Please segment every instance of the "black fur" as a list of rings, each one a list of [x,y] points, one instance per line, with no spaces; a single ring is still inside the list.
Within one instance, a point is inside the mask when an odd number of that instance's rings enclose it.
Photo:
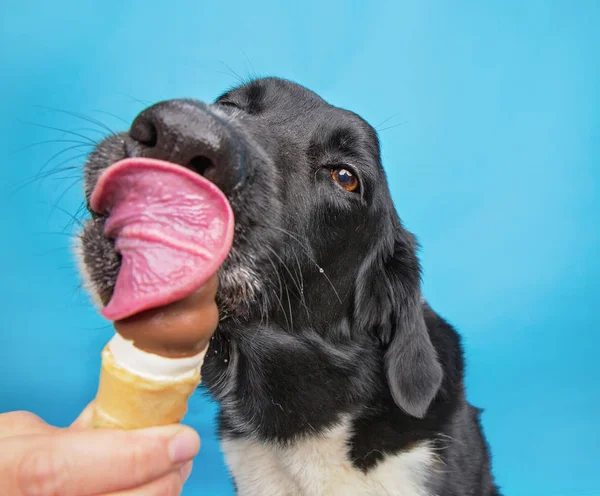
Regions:
[[[118,159],[137,154],[179,162],[207,176],[226,192],[236,215],[236,229],[233,250],[221,270],[219,302],[223,318],[212,341],[203,370],[204,383],[220,404],[220,435],[226,437],[255,436],[264,441],[291,443],[300,437],[318,434],[347,414],[353,418],[353,433],[347,452],[354,465],[366,473],[387,456],[396,454],[425,439],[433,442],[447,470],[433,475],[429,484],[437,496],[499,495],[491,476],[488,450],[478,419],[479,412],[465,401],[462,351],[458,334],[422,300],[416,240],[402,225],[390,197],[375,130],[356,114],[331,106],[311,91],[283,79],[257,79],[223,94],[212,106],[189,100],[166,101],[147,110],[137,118],[130,133],[112,137],[100,145],[86,165],[87,194],[91,191],[100,172]],[[105,302],[112,292],[118,256],[100,233],[105,219],[96,213],[82,235],[84,260],[97,292]],[[359,178],[360,186],[356,192],[348,192],[332,179],[332,169],[346,168]]]

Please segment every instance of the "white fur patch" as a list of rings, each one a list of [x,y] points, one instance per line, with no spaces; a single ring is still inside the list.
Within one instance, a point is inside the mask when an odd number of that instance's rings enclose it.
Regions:
[[[219,281],[221,290],[231,294],[235,294],[240,301],[254,301],[257,294],[262,290],[258,275],[254,270],[250,268],[250,264],[247,266],[237,266],[231,267],[226,270],[219,273]]]
[[[260,442],[248,439],[223,439],[222,446],[226,460],[241,496],[435,496],[425,488],[428,475],[437,470],[438,458],[427,443],[422,443],[403,453],[385,457],[383,461],[365,474],[353,466],[347,456],[347,442],[350,436],[349,421],[345,421],[322,436],[314,436],[285,447]]]

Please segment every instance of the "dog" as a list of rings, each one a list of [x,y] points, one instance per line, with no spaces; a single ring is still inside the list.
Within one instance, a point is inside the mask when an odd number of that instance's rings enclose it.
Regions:
[[[218,305],[222,315],[202,368],[203,382],[220,407],[218,422],[222,448],[238,494],[245,496],[393,495],[398,496],[499,496],[491,470],[490,451],[479,420],[481,411],[467,403],[463,378],[463,353],[456,330],[430,307],[421,294],[421,272],[416,237],[405,229],[394,207],[381,161],[377,132],[357,114],[334,106],[303,86],[278,78],[258,78],[225,92],[210,105],[189,98],[159,102],[137,115],[128,132],[109,136],[94,149],[85,165],[85,193],[88,200],[100,173],[119,159],[140,156],[166,160],[190,168],[216,184],[229,199],[236,221],[233,246],[219,273]],[[108,303],[121,262],[112,240],[103,235],[105,217],[93,210],[79,237],[82,271],[88,287],[100,304]]]

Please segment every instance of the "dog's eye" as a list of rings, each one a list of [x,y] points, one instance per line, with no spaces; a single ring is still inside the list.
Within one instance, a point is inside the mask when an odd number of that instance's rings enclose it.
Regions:
[[[353,174],[350,170],[343,168],[336,168],[331,170],[331,174],[332,178],[345,190],[351,192],[357,192],[359,185],[359,181],[356,175]]]
[[[219,101],[218,104],[222,106],[238,109],[241,108],[236,103],[229,101]]]

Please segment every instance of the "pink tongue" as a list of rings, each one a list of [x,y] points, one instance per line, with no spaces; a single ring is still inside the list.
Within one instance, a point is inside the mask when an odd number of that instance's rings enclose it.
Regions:
[[[101,312],[109,320],[119,320],[148,309],[169,304],[184,298],[202,286],[218,269],[225,259],[231,247],[234,224],[233,213],[225,196],[215,185],[194,172],[177,165],[162,161],[143,158],[133,158],[120,161],[108,168],[100,177],[90,199],[90,206],[96,212],[109,214],[105,227],[105,234],[116,239],[115,247],[122,256],[122,262],[111,300]]]

